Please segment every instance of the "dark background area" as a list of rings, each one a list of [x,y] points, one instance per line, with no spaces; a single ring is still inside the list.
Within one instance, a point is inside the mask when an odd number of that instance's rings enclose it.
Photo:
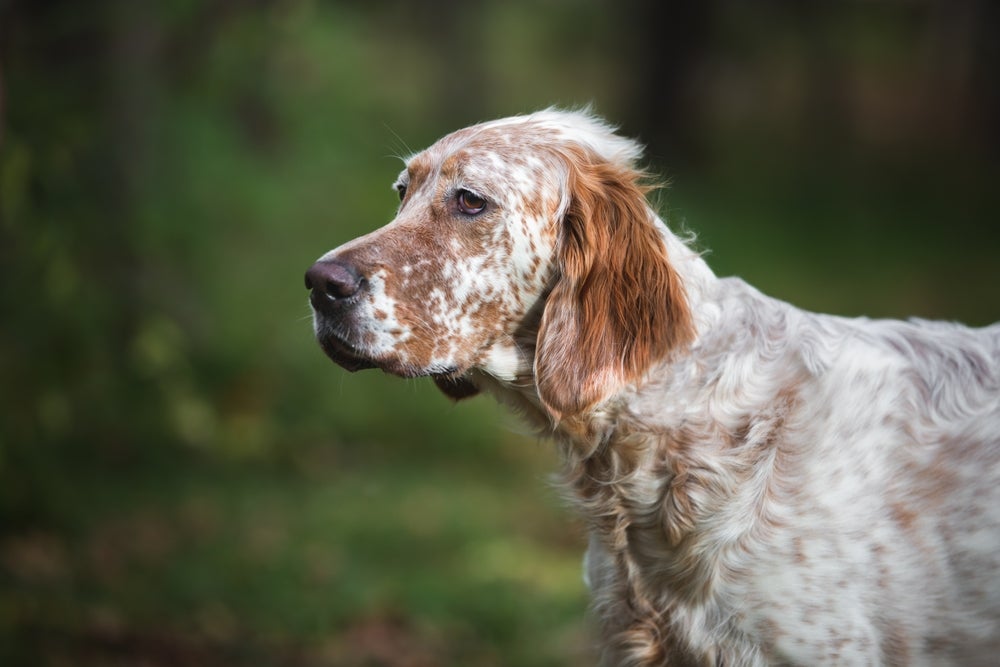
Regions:
[[[694,232],[712,267],[805,308],[848,315],[941,317],[981,325],[1000,319],[1000,196],[1000,5],[989,0],[765,2],[390,1],[220,0],[0,2],[0,663],[7,665],[578,665],[593,661],[579,564],[585,538],[546,477],[558,467],[548,443],[521,434],[517,422],[484,399],[453,406],[427,382],[341,372],[325,359],[313,340],[302,273],[324,251],[390,220],[396,204],[391,188],[403,155],[471,122],[548,107],[587,104],[648,146],[649,165],[672,183],[658,202],[670,225]]]

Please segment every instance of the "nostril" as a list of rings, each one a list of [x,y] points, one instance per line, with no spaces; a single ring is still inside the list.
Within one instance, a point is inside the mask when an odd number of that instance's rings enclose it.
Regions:
[[[357,293],[361,283],[361,279],[355,268],[345,263],[334,261],[320,261],[313,265],[305,274],[305,288],[324,294],[331,299],[342,299],[350,297]]]

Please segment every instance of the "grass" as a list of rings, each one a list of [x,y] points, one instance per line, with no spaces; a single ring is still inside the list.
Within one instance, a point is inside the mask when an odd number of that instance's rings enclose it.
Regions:
[[[202,462],[109,471],[106,467],[65,471],[47,520],[0,541],[4,597],[0,607],[0,651],[6,665],[177,665],[565,665],[584,660],[589,642],[579,562],[583,539],[541,477],[549,457],[536,448],[535,475],[499,474],[496,468],[455,467],[401,461],[343,466],[320,450],[298,466],[218,465]]]

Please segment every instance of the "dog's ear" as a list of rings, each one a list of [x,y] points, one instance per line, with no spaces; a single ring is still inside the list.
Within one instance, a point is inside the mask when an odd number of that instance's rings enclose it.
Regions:
[[[562,221],[557,251],[558,276],[545,305],[538,336],[534,371],[540,399],[555,421],[578,414],[610,396],[625,385],[640,381],[650,366],[693,338],[692,320],[682,284],[667,255],[666,246],[645,196],[649,188],[642,184],[642,175],[629,165],[613,164],[581,149],[570,154],[568,182],[569,202]]]
[[[460,377],[455,378],[447,376],[435,376],[433,379],[436,385],[447,397],[456,401],[471,397],[477,395],[480,390],[472,382],[467,379]]]

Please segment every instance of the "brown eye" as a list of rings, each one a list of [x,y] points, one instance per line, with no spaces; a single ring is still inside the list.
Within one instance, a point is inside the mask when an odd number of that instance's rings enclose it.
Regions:
[[[467,190],[459,190],[457,197],[458,208],[464,215],[476,215],[480,213],[486,208],[487,202],[485,199]]]
[[[399,196],[400,202],[405,198],[407,191],[407,186],[404,184],[398,184],[396,187]]]

